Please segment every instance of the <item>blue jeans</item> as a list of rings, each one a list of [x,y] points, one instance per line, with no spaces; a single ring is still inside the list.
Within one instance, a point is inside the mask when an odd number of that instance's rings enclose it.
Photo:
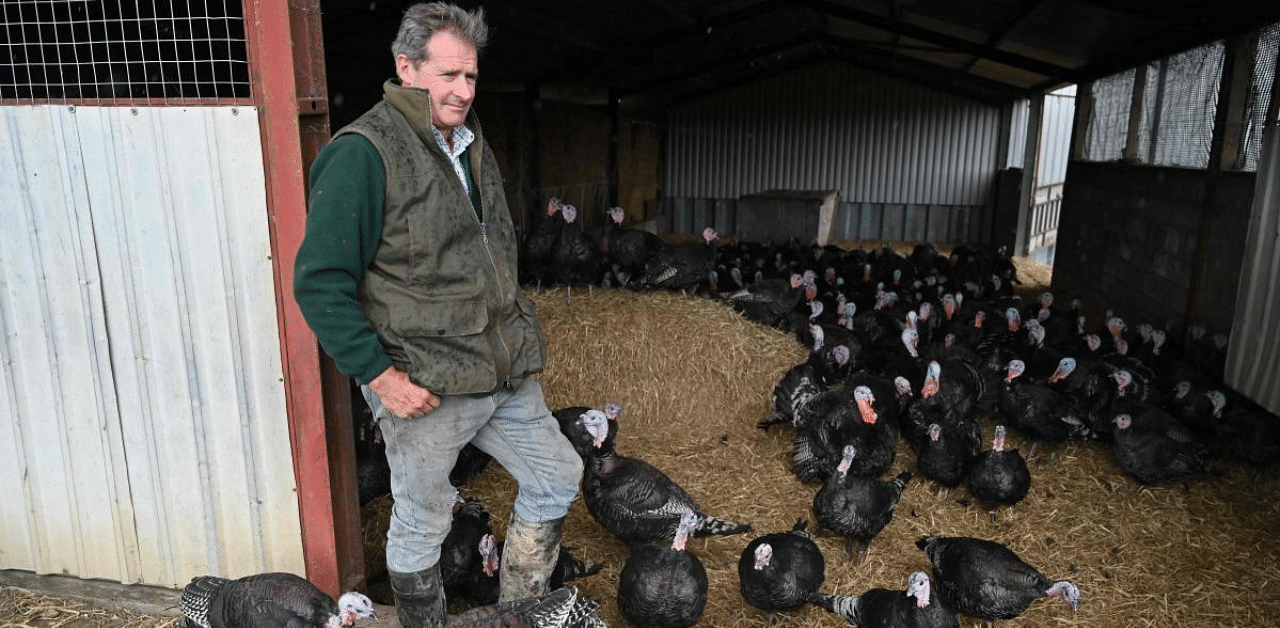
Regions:
[[[536,381],[526,378],[513,390],[504,388],[488,396],[442,396],[439,407],[423,418],[403,419],[390,413],[371,389],[362,385],[362,391],[382,432],[391,473],[391,486],[394,502],[387,539],[386,558],[389,570],[410,574],[435,565],[452,520],[450,473],[462,448],[469,442],[490,455],[510,473],[520,486],[512,508],[523,521],[538,523],[563,518],[578,491],[583,469],[582,461],[560,430],[557,422],[546,405],[542,389]]]

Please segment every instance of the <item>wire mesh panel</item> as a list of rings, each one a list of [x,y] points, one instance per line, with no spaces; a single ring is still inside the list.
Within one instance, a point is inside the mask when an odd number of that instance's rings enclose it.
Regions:
[[[1209,158],[1225,45],[1220,41],[1169,57],[1154,64],[1146,75],[1143,122],[1139,130],[1137,154],[1142,163],[1161,166],[1206,168]]]
[[[1275,78],[1278,50],[1280,46],[1280,22],[1262,30],[1254,49],[1254,58],[1245,123],[1244,127],[1245,131],[1239,169],[1252,172],[1257,171],[1262,150],[1262,141],[1266,113],[1270,104],[1273,83]]]
[[[10,103],[72,101],[90,104],[106,101],[138,104],[247,99],[250,95],[243,11],[239,0],[0,0],[0,29],[0,100]]]
[[[1127,70],[1093,82],[1091,92],[1091,109],[1086,127],[1086,137],[1081,158],[1085,160],[1101,162],[1118,160],[1122,158],[1128,130],[1129,112],[1132,100],[1132,92],[1136,72],[1132,70]]]

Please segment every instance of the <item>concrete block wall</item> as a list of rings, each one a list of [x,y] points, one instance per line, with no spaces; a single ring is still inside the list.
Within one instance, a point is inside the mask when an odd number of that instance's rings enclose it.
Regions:
[[[1132,326],[1144,322],[1173,331],[1181,337],[1189,323],[1200,323],[1215,331],[1230,331],[1253,190],[1252,174],[1220,174],[1211,181],[1204,171],[1119,164],[1071,162],[1063,202],[1054,269],[1053,289],[1060,298],[1080,298],[1094,314],[1111,309]],[[1087,322],[1094,330],[1103,325],[1099,315]]]

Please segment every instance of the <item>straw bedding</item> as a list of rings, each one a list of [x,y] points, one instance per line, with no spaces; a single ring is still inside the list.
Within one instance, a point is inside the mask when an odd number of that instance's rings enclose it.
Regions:
[[[926,534],[975,536],[1003,542],[1052,578],[1074,580],[1083,592],[1078,613],[1053,600],[1038,601],[1020,618],[999,623],[1006,626],[1170,627],[1275,626],[1280,615],[1280,483],[1273,472],[1255,483],[1239,465],[1221,462],[1222,477],[1141,490],[1114,465],[1104,444],[1067,443],[1052,461],[1045,455],[1032,462],[1033,485],[1029,497],[1014,507],[1000,510],[994,523],[961,486],[947,493],[917,475],[908,486],[893,520],[873,542],[860,567],[845,558],[843,541],[825,533],[816,539],[828,561],[824,591],[853,596],[873,587],[903,589],[909,572],[929,566],[914,541]],[[688,548],[704,562],[711,586],[701,626],[724,628],[765,627],[769,616],[747,605],[739,595],[736,565],[743,547],[756,535],[789,529],[798,518],[810,519],[814,486],[801,484],[789,470],[791,431],[786,425],[764,432],[754,426],[770,409],[772,387],[788,368],[806,356],[792,336],[751,323],[724,306],[701,297],[597,290],[590,297],[578,290],[569,306],[562,288],[533,292],[550,344],[548,368],[539,377],[550,407],[622,405],[618,453],[642,458],[659,467],[699,500],[707,513],[754,524],[747,535],[691,539]],[[586,594],[602,599],[602,615],[611,626],[628,626],[618,613],[614,596],[626,549],[588,515],[579,497],[566,522],[565,542],[579,557],[607,564],[602,572],[574,583]],[[499,466],[492,465],[463,489],[465,495],[481,498],[493,515],[494,529],[501,538],[516,486]],[[381,564],[389,497],[365,506],[365,552],[375,601]],[[0,596],[0,626],[53,626],[30,597],[4,590]],[[777,626],[845,626],[847,622],[814,606],[778,615]],[[1019,263],[1026,290],[1035,292],[1048,286],[1049,268]],[[105,619],[94,626],[170,627],[174,619],[133,616],[115,624]],[[890,474],[915,468],[913,453],[902,445]],[[1026,452],[1028,445],[1012,432],[1009,444]],[[989,443],[994,423],[984,420],[984,437]],[[981,625],[975,620],[962,618],[963,627]]]
[[[1054,600],[1039,600],[1022,617],[1000,624],[1011,626],[1274,626],[1280,616],[1280,540],[1280,503],[1275,499],[1280,482],[1272,475],[1255,484],[1241,466],[1222,462],[1223,477],[1143,490],[1120,472],[1102,443],[1067,443],[1052,461],[1045,455],[1032,462],[1033,485],[1029,497],[1014,507],[1000,510],[994,523],[960,486],[947,494],[917,474],[907,488],[893,520],[873,542],[861,567],[845,558],[843,541],[827,533],[816,539],[828,562],[824,591],[853,596],[873,587],[904,589],[909,572],[930,567],[915,541],[923,535],[977,536],[1003,542],[1052,578],[1074,580],[1084,593],[1078,613]],[[817,487],[801,484],[789,470],[791,428],[777,425],[767,434],[754,426],[770,410],[772,387],[789,367],[805,359],[804,351],[790,335],[749,322],[725,306],[701,297],[597,290],[590,299],[577,290],[570,306],[562,288],[533,292],[550,344],[549,365],[540,378],[550,407],[622,405],[618,453],[642,458],[660,468],[694,495],[709,514],[754,524],[747,535],[691,539],[689,549],[700,557],[709,574],[709,600],[700,627],[767,627],[768,615],[745,604],[738,591],[737,562],[745,544],[760,534],[788,530],[799,517],[813,521],[810,502]],[[616,611],[616,585],[627,551],[589,516],[578,498],[567,517],[565,541],[579,557],[607,563],[601,573],[574,583],[585,593],[603,599],[602,615],[611,625],[628,626]],[[463,492],[482,499],[492,513],[499,538],[516,488],[505,471],[493,464]],[[778,615],[777,626],[845,626],[844,619],[813,607]],[[1020,263],[1025,290],[1038,292],[1048,286],[1050,267]],[[915,468],[914,455],[902,444],[890,475]],[[367,551],[376,556],[382,530],[376,530]],[[1027,452],[1029,446],[1012,432],[1009,445]],[[984,419],[984,438],[989,445],[994,422]],[[980,626],[977,620],[962,618],[962,626]]]

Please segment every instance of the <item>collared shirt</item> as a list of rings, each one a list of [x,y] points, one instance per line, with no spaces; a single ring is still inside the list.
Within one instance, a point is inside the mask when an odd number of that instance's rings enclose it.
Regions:
[[[455,173],[463,184],[464,189],[469,189],[468,182],[460,156],[475,139],[474,133],[464,125],[460,125],[452,129],[453,149],[449,148],[449,143],[439,129],[431,124],[431,130],[440,148],[449,158],[453,166]]]

